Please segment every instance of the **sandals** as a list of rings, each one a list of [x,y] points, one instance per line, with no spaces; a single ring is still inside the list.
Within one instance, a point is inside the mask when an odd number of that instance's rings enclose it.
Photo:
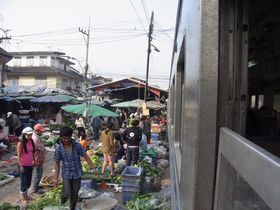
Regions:
[[[28,204],[29,202],[29,200],[23,199],[23,204]]]

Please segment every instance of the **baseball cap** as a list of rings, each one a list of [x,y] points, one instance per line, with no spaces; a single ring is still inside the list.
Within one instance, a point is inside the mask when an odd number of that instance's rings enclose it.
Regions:
[[[8,118],[11,114],[12,116],[12,112],[8,112],[7,115]]]
[[[27,127],[22,130],[22,134],[32,134],[33,133],[33,129],[31,127]]]
[[[36,124],[34,127],[35,132],[36,131],[39,131],[44,132],[45,130],[45,128],[40,124]]]

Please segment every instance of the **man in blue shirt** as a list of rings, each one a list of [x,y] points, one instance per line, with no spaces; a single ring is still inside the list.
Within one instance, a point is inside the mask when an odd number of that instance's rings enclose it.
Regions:
[[[67,126],[63,126],[60,130],[61,143],[56,148],[54,157],[55,163],[55,179],[54,183],[56,187],[58,184],[58,180],[60,172],[60,160],[62,163],[62,168],[61,173],[62,179],[63,189],[61,197],[61,204],[64,204],[67,200],[70,196],[70,209],[75,210],[76,205],[79,191],[81,185],[82,169],[80,158],[81,156],[85,158],[90,167],[90,168],[94,170],[94,167],[92,162],[81,145],[77,142],[71,138],[73,133],[72,127]]]

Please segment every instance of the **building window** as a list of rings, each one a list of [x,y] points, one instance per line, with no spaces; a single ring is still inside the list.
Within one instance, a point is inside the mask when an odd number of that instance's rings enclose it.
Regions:
[[[42,66],[47,66],[47,56],[40,56],[40,58],[39,65]]]
[[[21,57],[14,57],[14,61],[12,62],[14,62],[14,66],[21,66]]]
[[[55,61],[56,61],[55,57],[51,56],[51,66],[55,66]]]
[[[36,76],[35,79],[35,85],[38,85],[47,86],[47,77],[45,76]]]
[[[27,66],[33,66],[34,64],[34,57],[32,56],[27,56]]]
[[[12,77],[8,79],[8,85],[11,86],[18,86],[19,85],[19,81],[18,77]]]
[[[62,89],[66,90],[67,88],[67,79],[62,79],[61,82],[61,89]]]

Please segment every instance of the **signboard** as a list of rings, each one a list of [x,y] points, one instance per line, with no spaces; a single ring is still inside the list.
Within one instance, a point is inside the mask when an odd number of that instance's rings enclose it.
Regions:
[[[145,102],[143,102],[142,107],[143,110],[146,110],[147,108],[147,103]]]
[[[143,109],[142,112],[143,112],[143,116],[149,116],[149,109]]]

